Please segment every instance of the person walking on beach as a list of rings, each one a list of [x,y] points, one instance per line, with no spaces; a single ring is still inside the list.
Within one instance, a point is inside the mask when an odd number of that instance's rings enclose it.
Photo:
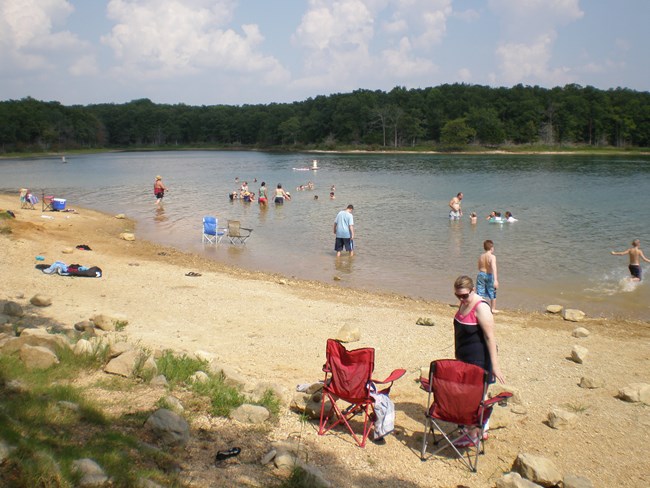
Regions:
[[[352,213],[354,208],[352,204],[349,204],[346,209],[340,211],[337,215],[334,224],[333,230],[336,236],[335,243],[335,249],[337,257],[341,256],[341,251],[344,249],[350,253],[350,257],[354,255],[354,246],[353,242],[354,236],[354,221]]]
[[[478,258],[478,274],[476,282],[476,293],[483,298],[490,300],[490,307],[493,314],[499,312],[496,309],[496,294],[498,287],[497,264],[494,254],[494,244],[492,240],[485,240],[483,244],[485,252]]]
[[[631,247],[625,251],[618,252],[616,251],[611,251],[611,255],[629,255],[629,264],[628,268],[632,277],[631,281],[641,281],[642,277],[642,271],[640,265],[640,259],[642,259],[646,262],[650,262],[650,260],[644,254],[640,247],[640,239],[634,239],[631,244]]]
[[[166,191],[166,187],[162,181],[162,177],[159,175],[155,177],[154,190],[154,194],[157,199],[156,204],[156,205],[160,205],[164,196],[164,192]]]
[[[451,199],[449,203],[450,210],[449,215],[449,220],[458,220],[462,217],[461,201],[463,198],[463,193],[459,192],[456,196]]]

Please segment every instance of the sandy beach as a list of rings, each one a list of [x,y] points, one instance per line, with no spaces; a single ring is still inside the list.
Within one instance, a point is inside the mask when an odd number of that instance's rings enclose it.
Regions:
[[[293,392],[297,384],[321,380],[326,340],[346,324],[360,329],[361,340],[347,347],[375,347],[377,378],[399,367],[408,370],[406,376],[395,384],[391,396],[396,406],[396,434],[383,446],[356,447],[344,433],[318,437],[316,421],[308,425],[301,436],[310,462],[319,467],[334,486],[432,487],[493,486],[521,451],[547,457],[564,473],[585,476],[596,486],[649,486],[647,439],[650,433],[650,408],[640,403],[627,403],[615,397],[620,389],[632,383],[650,383],[650,323],[586,317],[580,324],[565,321],[555,315],[504,311],[495,318],[502,367],[508,383],[521,398],[517,413],[502,414],[504,427],[492,429],[478,473],[469,473],[459,462],[443,456],[421,463],[419,453],[426,396],[417,385],[420,369],[434,359],[453,357],[453,293],[449,282],[450,303],[437,303],[388,294],[383,295],[232,268],[204,258],[139,240],[132,222],[78,207],[76,212],[45,212],[20,209],[17,195],[1,195],[0,209],[12,209],[17,217],[8,223],[12,232],[0,234],[1,299],[27,303],[34,293],[44,293],[54,298],[51,307],[31,311],[68,327],[97,313],[119,313],[128,317],[127,335],[152,349],[170,349],[191,354],[200,349],[214,354],[221,363],[232,365],[247,377],[274,382]],[[98,280],[45,275],[34,268],[38,254],[48,263],[59,261],[103,268],[104,276]],[[298,415],[285,410],[276,426],[265,434],[271,440],[283,440],[302,430]],[[577,423],[568,430],[554,430],[544,423],[553,406],[577,413]],[[196,475],[197,486],[217,486],[214,467],[205,466],[205,472]],[[583,365],[567,359],[576,343],[590,350]],[[604,388],[587,389],[577,386],[583,376],[604,379]],[[591,331],[587,338],[571,337],[577,325]],[[435,326],[416,326],[419,317],[432,318]],[[121,232],[134,232],[137,240],[130,242],[119,238]],[[93,250],[62,252],[84,243]]]

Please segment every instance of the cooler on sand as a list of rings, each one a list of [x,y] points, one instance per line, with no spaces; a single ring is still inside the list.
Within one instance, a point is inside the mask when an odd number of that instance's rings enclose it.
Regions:
[[[65,209],[66,205],[66,199],[56,198],[54,198],[52,202],[52,206],[53,210],[58,211],[66,210]]]

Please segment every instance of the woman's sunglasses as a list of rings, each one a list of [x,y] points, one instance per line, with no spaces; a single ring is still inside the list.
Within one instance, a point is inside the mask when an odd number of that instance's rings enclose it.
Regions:
[[[467,293],[461,294],[455,293],[455,295],[458,299],[462,300],[466,300],[469,298],[470,294],[471,293]]]

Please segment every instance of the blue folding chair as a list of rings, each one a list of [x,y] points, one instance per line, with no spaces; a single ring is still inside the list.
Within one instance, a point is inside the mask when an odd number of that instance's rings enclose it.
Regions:
[[[218,227],[218,218],[211,216],[205,216],[203,219],[203,228],[202,243],[218,244],[227,233],[225,229]]]

